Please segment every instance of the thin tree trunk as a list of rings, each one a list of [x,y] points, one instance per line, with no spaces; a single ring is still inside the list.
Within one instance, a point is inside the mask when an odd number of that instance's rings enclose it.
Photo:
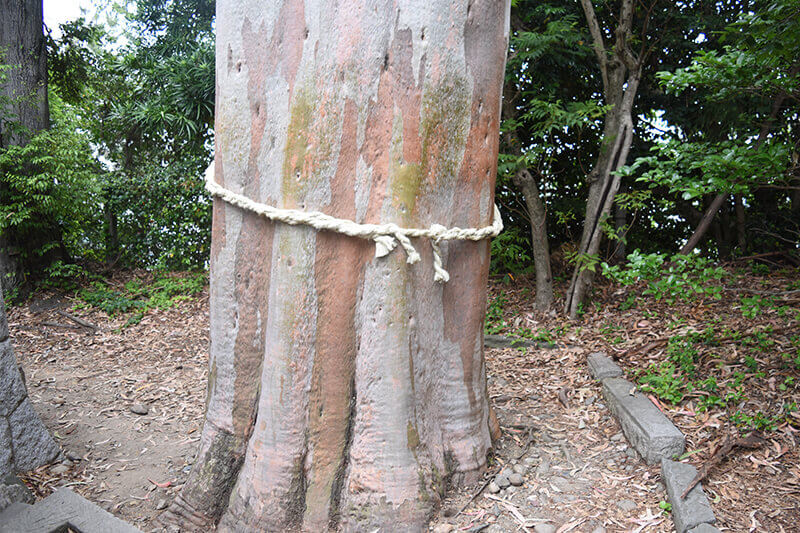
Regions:
[[[578,260],[566,295],[565,312],[572,318],[576,318],[593,281],[594,271],[585,267],[584,260],[597,255],[602,241],[602,223],[609,215],[620,184],[620,176],[612,174],[625,165],[633,137],[632,110],[640,79],[643,60],[642,56],[636,57],[630,49],[631,29],[634,8],[632,0],[622,0],[617,26],[614,32],[615,42],[610,56],[606,50],[601,30],[591,0],[581,0],[592,39],[603,81],[604,102],[612,106],[606,115],[601,146],[597,161],[587,179],[590,185],[582,236],[578,249]]]
[[[688,255],[698,245],[700,241],[705,235],[718,211],[729,195],[723,193],[716,195],[709,206],[705,211],[701,220],[697,227],[685,245],[680,249],[679,254]]]
[[[523,168],[514,175],[514,183],[522,191],[530,217],[531,229],[531,234],[536,281],[535,309],[540,310],[548,310],[552,304],[554,297],[549,246],[546,221],[546,211],[543,203],[534,177],[528,170]]]
[[[736,219],[736,223],[737,245],[739,249],[738,254],[743,255],[747,252],[747,244],[746,221],[745,212],[742,195],[737,193],[734,197],[734,204]]]
[[[423,261],[409,266],[401,249],[375,259],[373,243],[306,227],[275,224],[215,199],[211,251],[211,364],[207,410],[198,458],[182,491],[164,518],[202,531],[219,519],[219,531],[424,531],[432,509],[447,488],[479,479],[490,443],[482,332],[489,261],[489,243],[458,241],[440,245],[451,280],[442,286],[433,281],[431,245],[423,240],[414,243]],[[450,226],[479,227],[491,223],[499,134],[500,101],[508,33],[509,3],[492,0],[453,3],[446,0],[407,0],[404,4],[293,0],[271,2],[221,0],[217,2],[216,180],[262,203],[321,212],[363,223],[393,222],[406,227]]]
[[[546,310],[550,308],[554,299],[551,263],[546,216],[546,210],[535,177],[527,168],[520,168],[514,175],[512,180],[515,186],[522,192],[530,219],[532,244],[536,282],[535,309],[540,310]],[[518,115],[517,110],[513,103],[515,98],[512,83],[505,83],[502,112],[505,119],[515,119]],[[515,132],[510,132],[506,143],[512,152],[518,155],[522,155],[521,143]]]

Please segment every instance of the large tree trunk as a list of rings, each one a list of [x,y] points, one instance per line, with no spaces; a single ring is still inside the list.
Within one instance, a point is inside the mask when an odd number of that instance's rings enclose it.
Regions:
[[[625,165],[633,137],[632,109],[640,80],[644,54],[635,57],[630,47],[632,36],[631,28],[634,9],[633,0],[622,0],[615,35],[614,47],[609,54],[606,50],[602,31],[590,0],[581,0],[593,42],[603,81],[603,92],[605,104],[613,106],[606,114],[600,150],[597,160],[587,179],[590,185],[582,236],[578,249],[578,260],[566,295],[565,312],[572,318],[576,318],[593,280],[593,269],[585,268],[587,258],[597,256],[602,240],[602,223],[609,216],[615,196],[620,186],[620,176],[612,174]]]
[[[203,530],[218,519],[220,531],[424,530],[431,510],[448,486],[476,480],[485,467],[490,442],[482,335],[489,258],[487,241],[442,243],[443,259],[451,277],[445,285],[434,283],[430,243],[416,241],[423,260],[412,267],[399,249],[378,260],[370,242],[305,227],[276,224],[217,200],[214,204],[211,267],[211,366],[206,417],[198,458],[184,488],[164,518]],[[407,227],[449,226],[478,227],[491,223],[497,157],[501,90],[508,33],[509,2],[493,0],[408,0],[402,3],[286,0],[275,2],[221,0],[217,2],[216,180],[228,188],[270,205],[323,212],[362,223],[394,222]]]
[[[60,451],[30,403],[24,381],[17,364],[9,334],[2,291],[0,289],[0,480],[8,473],[29,471],[56,458]]]
[[[5,73],[5,79],[0,86],[0,99],[5,102],[0,123],[0,148],[23,145],[37,132],[49,128],[49,111],[47,95],[47,71],[45,39],[43,33],[43,15],[42,0],[0,0],[0,49],[3,55],[0,62],[11,67]]]
[[[5,78],[0,78],[0,149],[25,144],[36,133],[49,127],[49,110],[47,94],[47,76],[46,47],[43,32],[43,15],[42,0],[0,0],[0,63],[12,67],[3,73]],[[16,243],[6,235],[0,235],[0,288],[10,289],[18,285],[23,279],[22,268],[16,246],[27,243]]]

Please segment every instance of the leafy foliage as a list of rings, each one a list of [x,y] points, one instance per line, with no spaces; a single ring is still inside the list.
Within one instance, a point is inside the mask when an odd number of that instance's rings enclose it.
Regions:
[[[91,229],[96,226],[95,209],[99,192],[97,184],[102,172],[93,155],[88,136],[80,130],[68,107],[55,96],[51,98],[53,127],[36,135],[25,146],[12,146],[0,151],[0,232],[4,233],[12,244],[17,245],[25,258],[40,257],[55,248],[64,246],[70,251],[88,249],[96,235]]]

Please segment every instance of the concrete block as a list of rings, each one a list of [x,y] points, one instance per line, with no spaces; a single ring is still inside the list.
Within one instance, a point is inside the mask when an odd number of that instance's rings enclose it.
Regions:
[[[688,531],[688,533],[722,533],[719,529],[712,525],[707,523],[704,523]]]
[[[8,419],[9,425],[11,430],[13,446],[13,459],[15,469],[20,472],[28,471],[50,462],[58,456],[60,449],[51,436],[48,430],[43,424],[28,398],[25,398]]]
[[[672,508],[673,522],[678,533],[684,533],[703,524],[713,524],[716,520],[708,500],[699,483],[688,493],[685,499],[680,498],[681,494],[697,474],[697,470],[690,465],[677,462],[664,458],[661,463],[661,473]]]
[[[33,503],[34,499],[33,495],[24,483],[17,477],[9,474],[0,480],[0,512],[16,503]]]
[[[27,393],[19,370],[10,338],[0,342],[0,417],[7,417],[15,410]]]
[[[633,384],[621,378],[605,378],[603,382],[603,393],[611,410],[617,418],[629,442],[648,464],[656,464],[664,458],[670,458],[683,452],[685,448],[685,437],[658,408],[646,397],[639,392],[630,393],[636,389]]]
[[[84,533],[142,533],[138,529],[115,517],[67,488],[61,488],[48,497],[34,505],[22,510],[17,509],[14,515],[7,520],[4,513],[0,515],[0,533],[15,533],[46,532],[60,531],[68,527]]]
[[[597,352],[589,355],[587,359],[588,364],[591,375],[597,380],[601,381],[607,378],[621,377],[623,373],[622,369],[610,358],[604,352]]]
[[[20,502],[15,502],[10,505],[0,512],[0,532],[4,531],[2,527],[6,524],[11,524],[19,514],[25,512],[33,506],[31,505]]]

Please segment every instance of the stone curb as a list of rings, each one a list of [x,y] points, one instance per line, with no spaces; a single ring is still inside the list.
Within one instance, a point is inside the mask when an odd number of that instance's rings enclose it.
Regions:
[[[84,533],[142,533],[139,529],[121,520],[67,488],[61,488],[46,498],[33,505],[13,504],[4,512],[0,514],[0,533],[28,533],[38,531],[44,532],[61,531],[69,527]]]
[[[661,473],[672,508],[673,521],[678,533],[719,533],[718,529],[712,525],[715,521],[714,513],[700,483],[682,500],[679,496],[698,472],[690,465],[672,461],[671,458],[685,451],[685,437],[659,409],[644,395],[636,391],[636,385],[622,378],[623,370],[603,353],[591,353],[586,359],[591,375],[602,384],[603,394],[610,409],[617,419],[627,439],[648,464],[661,464]]]
[[[684,533],[703,524],[712,524],[716,522],[711,506],[699,482],[682,500],[680,496],[697,474],[697,470],[691,465],[663,459],[661,463],[661,474],[672,508],[673,520],[678,533]]]

